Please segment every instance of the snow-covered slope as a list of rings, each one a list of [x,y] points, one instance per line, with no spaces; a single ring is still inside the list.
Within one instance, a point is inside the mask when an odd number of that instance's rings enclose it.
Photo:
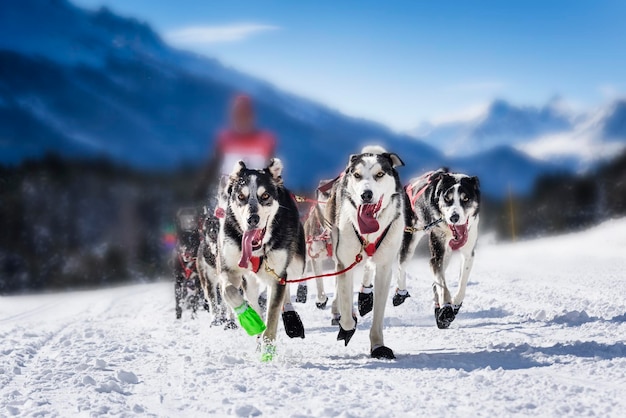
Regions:
[[[397,351],[397,361],[375,361],[368,357],[368,331],[372,314],[360,320],[358,331],[347,348],[336,340],[336,329],[330,325],[329,311],[317,311],[311,302],[298,306],[308,333],[305,340],[291,340],[281,334],[278,357],[273,364],[261,364],[254,340],[241,330],[229,331],[209,327],[209,315],[203,312],[196,321],[184,316],[182,321],[174,320],[173,285],[167,282],[71,293],[0,298],[0,415],[90,416],[144,413],[159,416],[335,416],[350,417],[405,416],[621,416],[626,407],[626,282],[626,219],[619,219],[584,232],[513,244],[495,244],[482,240],[463,308],[450,330],[437,330],[432,315],[430,280],[426,258],[417,257],[411,267],[416,279],[410,282],[411,297],[400,307],[387,306],[386,343]]]

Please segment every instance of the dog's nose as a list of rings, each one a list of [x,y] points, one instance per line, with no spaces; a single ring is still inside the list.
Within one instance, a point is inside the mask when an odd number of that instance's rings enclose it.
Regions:
[[[365,203],[369,203],[372,201],[373,195],[372,191],[368,190],[366,190],[362,193],[361,198],[364,204]]]
[[[260,219],[259,215],[257,214],[252,214],[248,219],[248,226],[253,228],[257,226],[258,226]]]
[[[450,218],[450,221],[453,223],[457,223],[459,221],[460,217],[457,213],[453,213]]]

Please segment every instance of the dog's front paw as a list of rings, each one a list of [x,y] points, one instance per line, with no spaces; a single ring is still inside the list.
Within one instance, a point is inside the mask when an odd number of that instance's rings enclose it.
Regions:
[[[398,306],[402,304],[407,298],[411,297],[407,290],[402,291],[398,289],[396,289],[396,291],[392,299],[393,306]]]
[[[328,301],[328,297],[326,296],[324,301],[322,302],[317,302],[316,300],[316,307],[321,310],[324,310],[326,306]]]
[[[389,359],[391,360],[396,358],[392,350],[389,348],[385,346],[379,346],[371,351],[371,357],[377,359]]]
[[[264,362],[269,362],[273,360],[276,354],[276,348],[275,344],[267,343],[262,346],[261,351],[262,352],[261,357],[261,361]]]
[[[237,316],[240,324],[245,331],[251,336],[257,335],[261,333],[266,329],[266,325],[264,323],[262,319],[254,309],[249,306],[246,302],[240,306],[234,309]]]
[[[338,342],[339,341],[343,340],[345,345],[346,346],[347,346],[352,337],[355,333],[356,331],[357,319],[355,315],[353,315],[353,318],[355,322],[354,328],[350,330],[346,330],[339,324],[338,324],[340,329],[337,338]]]
[[[453,306],[453,311],[455,316],[457,315],[459,311],[462,306],[462,302],[457,305],[455,303]]]
[[[358,297],[358,310],[361,317],[365,316],[368,313],[372,311],[373,307],[374,299],[374,295],[372,290],[372,286],[368,287],[363,287],[361,292],[359,292]]]
[[[301,338],[305,338],[305,333],[303,325],[299,315],[296,311],[285,311],[282,315],[284,327],[287,335],[291,338],[295,338],[299,337]]]
[[[442,308],[436,307],[435,310],[435,317],[438,329],[447,329],[454,320],[455,316],[454,310],[450,304],[445,304]]]

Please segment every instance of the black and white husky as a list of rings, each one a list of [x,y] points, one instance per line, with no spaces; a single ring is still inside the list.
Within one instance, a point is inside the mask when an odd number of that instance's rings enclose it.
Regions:
[[[373,319],[370,332],[371,356],[375,358],[395,359],[393,351],[384,345],[383,334],[383,318],[392,276],[392,269],[397,259],[402,243],[405,226],[404,211],[405,196],[396,167],[404,165],[400,158],[394,153],[388,153],[380,147],[369,146],[363,149],[361,154],[350,156],[348,164],[341,177],[333,186],[326,210],[326,217],[332,225],[332,239],[337,271],[341,271],[359,261],[361,257],[366,257],[371,271],[375,270],[375,284],[373,290],[365,300],[373,304]],[[353,283],[354,269],[337,276],[337,298],[340,315],[338,340],[343,340],[347,346],[356,329],[356,317],[353,313]],[[365,288],[370,288],[371,274],[363,282]],[[359,300],[359,309],[363,315],[367,309],[362,309],[362,305],[368,305]]]
[[[282,309],[285,329],[290,337],[304,337],[304,329],[296,312],[285,308],[289,304],[286,282],[287,278],[298,278],[302,276],[305,262],[305,239],[296,204],[288,190],[284,187],[282,177],[282,162],[274,158],[266,169],[260,170],[248,169],[242,161],[238,162],[229,178],[226,191],[227,201],[224,219],[220,230],[222,281],[224,299],[234,310],[242,327],[251,335],[257,335],[263,332],[263,360],[271,360],[275,351],[275,341],[279,317]],[[258,311],[258,285],[254,283],[257,278],[268,285],[268,299],[266,316],[267,326],[262,320]],[[243,288],[250,305],[243,298],[239,290],[242,286],[242,278],[245,274],[246,282]]]
[[[428,236],[431,256],[430,265],[435,277],[433,285],[435,308],[435,317],[437,325],[440,329],[448,328],[462,305],[470,272],[473,264],[475,247],[477,242],[480,205],[480,190],[478,178],[463,174],[449,173],[447,169],[440,169],[410,181],[406,188],[413,224],[405,233],[405,237],[400,255],[400,272],[398,280],[398,289],[394,298],[394,305],[400,305],[408,295],[406,288],[406,269],[418,243],[423,236]],[[452,298],[447,285],[445,275],[451,256],[454,251],[459,251],[462,256],[462,265],[459,285],[456,295]]]

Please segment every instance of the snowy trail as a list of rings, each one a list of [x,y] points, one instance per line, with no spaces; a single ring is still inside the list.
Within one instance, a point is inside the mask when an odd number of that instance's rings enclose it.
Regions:
[[[290,340],[280,331],[278,359],[271,364],[261,364],[254,340],[240,330],[230,331],[209,327],[209,315],[202,311],[197,320],[191,320],[187,311],[181,322],[174,319],[173,284],[169,282],[60,294],[0,297],[0,416],[87,416],[110,415],[191,416],[335,416],[350,417],[405,416],[576,416],[589,415],[622,416],[626,406],[626,218],[576,234],[505,245],[488,244],[480,245],[462,311],[449,330],[438,330],[434,324],[427,259],[415,258],[411,270],[416,279],[408,283],[412,296],[400,307],[387,306],[385,342],[396,351],[397,361],[371,360],[368,355],[371,314],[359,320],[359,328],[348,348],[336,341],[336,328],[330,325],[330,310],[318,311],[313,304],[314,286],[309,288],[309,303],[297,306],[306,328],[305,340]],[[448,272],[457,272],[455,264]]]

